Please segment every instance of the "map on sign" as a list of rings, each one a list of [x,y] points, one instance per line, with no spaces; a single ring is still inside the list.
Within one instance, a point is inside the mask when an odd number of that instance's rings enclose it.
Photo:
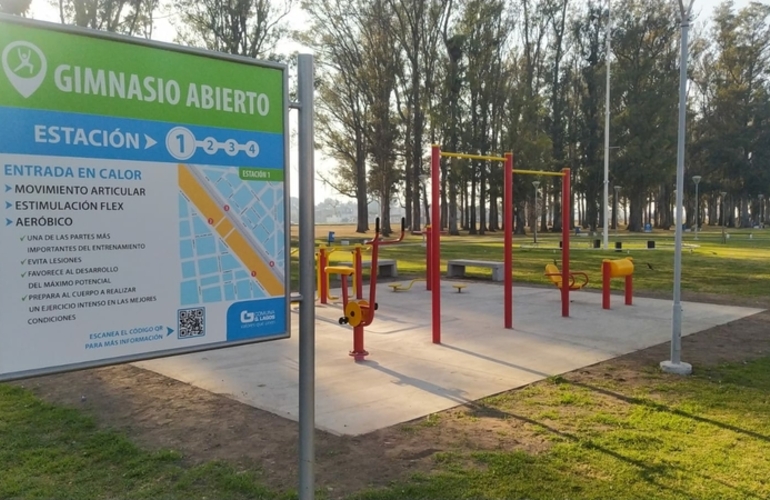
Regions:
[[[180,180],[179,217],[180,256],[182,268],[181,304],[185,306],[206,303],[268,297],[283,292],[284,266],[283,184],[240,179],[238,169],[191,166],[180,166]]]
[[[286,198],[286,115],[284,66],[169,48],[145,42],[0,16],[0,193],[2,258],[0,269],[0,379],[132,360],[288,337],[288,279]]]

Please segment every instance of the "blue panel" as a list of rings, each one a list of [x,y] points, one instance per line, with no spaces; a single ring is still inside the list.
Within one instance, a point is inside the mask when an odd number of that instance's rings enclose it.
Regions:
[[[250,284],[250,280],[239,280],[236,284],[237,295],[239,299],[251,298],[252,297]]]
[[[196,248],[198,256],[202,256],[211,255],[216,253],[216,245],[215,240],[213,236],[204,236],[196,239]]]
[[[237,204],[241,209],[248,206],[253,200],[253,194],[250,189],[247,188],[246,185],[242,185],[242,187],[234,194],[233,198]]]
[[[181,283],[180,290],[180,301],[182,306],[190,305],[199,303],[198,287],[197,282],[193,280],[194,281],[185,281]]]
[[[100,115],[27,109],[0,106],[0,151],[10,154],[33,154],[37,156],[62,156],[80,158],[112,159],[130,161],[167,162],[169,168],[175,168],[179,160],[173,157],[164,143],[167,135],[177,124],[157,121],[110,117],[108,108]],[[243,145],[252,139],[259,144],[260,150],[257,158],[252,158],[242,152],[234,156],[229,155],[221,148],[213,155],[206,153],[202,147],[198,147],[193,156],[185,161],[192,164],[215,164],[223,166],[272,168],[283,169],[284,145],[282,134],[235,130],[189,125],[184,126],[200,141],[207,137],[212,137],[220,142],[232,139]],[[38,134],[35,127],[41,124],[68,124],[84,129],[87,133],[92,130],[102,131],[119,129],[124,136],[129,135],[139,143],[129,147],[115,147],[93,144],[75,144],[75,140],[54,142],[55,138],[43,127]],[[148,147],[147,137],[153,139],[156,143]],[[97,167],[97,178],[105,179],[99,173],[102,169]],[[102,143],[101,134],[96,134],[95,139]]]
[[[217,182],[216,186],[219,191],[225,198],[229,198],[233,192],[232,186],[223,178]]]
[[[189,259],[195,256],[194,255],[192,240],[186,239],[188,240],[180,240],[180,255],[181,259]]]
[[[201,287],[205,287],[217,284],[221,283],[220,282],[220,276],[218,275],[215,275],[206,277],[200,279],[200,283]]]
[[[179,236],[182,238],[187,238],[191,236],[191,233],[190,224],[189,220],[181,220],[179,223]]]
[[[260,199],[263,205],[268,207],[273,206],[274,195],[274,191],[272,188],[268,188],[262,193]]]
[[[219,268],[218,259],[215,257],[211,257],[198,260],[199,272],[201,276],[205,275],[219,273]]]
[[[222,270],[225,271],[236,269],[242,266],[238,261],[233,255],[229,254],[221,255],[221,260]]]
[[[235,288],[236,287],[232,284],[225,284],[224,286],[225,298],[226,301],[232,301],[236,299]]]
[[[211,228],[207,221],[202,220],[200,217],[194,217],[194,227],[195,235],[198,236],[207,235],[211,234]]]
[[[236,302],[228,307],[227,318],[227,341],[234,341],[257,338],[284,333],[286,329],[286,305],[285,298],[276,298]]]
[[[205,303],[215,302],[219,302],[222,300],[222,296],[220,287],[215,287],[213,288],[203,289],[202,294],[204,304]]]
[[[196,276],[196,267],[194,261],[187,261],[182,263],[182,274],[184,279],[192,278]]]

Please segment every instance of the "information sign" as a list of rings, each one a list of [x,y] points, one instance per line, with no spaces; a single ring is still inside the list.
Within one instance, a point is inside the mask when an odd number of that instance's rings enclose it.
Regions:
[[[0,380],[280,338],[288,336],[288,271],[286,70],[284,66],[0,16],[0,210]]]

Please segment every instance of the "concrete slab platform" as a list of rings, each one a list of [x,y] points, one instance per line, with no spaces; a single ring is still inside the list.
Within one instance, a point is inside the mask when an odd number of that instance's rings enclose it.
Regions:
[[[352,328],[337,324],[342,311],[339,305],[317,306],[316,427],[337,434],[358,435],[403,422],[670,340],[672,300],[634,298],[634,306],[624,306],[621,295],[613,295],[613,310],[601,310],[601,294],[586,292],[572,293],[571,318],[561,318],[559,293],[556,288],[514,287],[514,331],[503,329],[502,286],[468,281],[462,295],[453,290],[451,280],[442,284],[442,345],[431,344],[430,295],[419,282],[410,291],[394,293],[385,287],[378,287],[379,309],[374,323],[366,330],[365,345],[370,354],[366,362],[355,363],[347,354],[352,347]],[[294,312],[291,339],[142,362],[138,366],[297,421],[298,417],[298,318]],[[755,309],[683,302],[683,336],[761,312]]]

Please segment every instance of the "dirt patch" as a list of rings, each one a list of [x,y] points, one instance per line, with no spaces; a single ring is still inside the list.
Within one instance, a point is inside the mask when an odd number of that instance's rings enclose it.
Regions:
[[[267,485],[280,491],[296,487],[297,468],[298,428],[295,422],[133,366],[124,365],[39,378],[17,382],[47,401],[80,408],[94,417],[101,427],[123,431],[140,446],[151,449],[172,449],[181,452],[188,462],[196,463],[217,459],[226,460],[240,467],[258,469]],[[446,459],[454,451],[516,449],[537,452],[547,449],[551,442],[538,428],[548,423],[546,414],[534,425],[529,419],[508,414],[496,414],[494,408],[472,404],[358,437],[339,437],[318,431],[316,437],[318,487],[327,490],[333,499],[369,487],[382,486],[416,472],[429,472],[437,459]],[[767,356],[770,351],[770,311],[683,338],[683,358],[697,368]],[[670,346],[666,343],[579,370],[569,375],[570,382],[589,385],[609,377],[629,385],[644,384],[642,373],[655,368],[661,360],[668,358]],[[684,293],[683,300],[770,308],[770,300],[727,299],[708,295]],[[516,398],[516,390],[499,396]],[[660,294],[643,294],[650,297],[669,298]]]

